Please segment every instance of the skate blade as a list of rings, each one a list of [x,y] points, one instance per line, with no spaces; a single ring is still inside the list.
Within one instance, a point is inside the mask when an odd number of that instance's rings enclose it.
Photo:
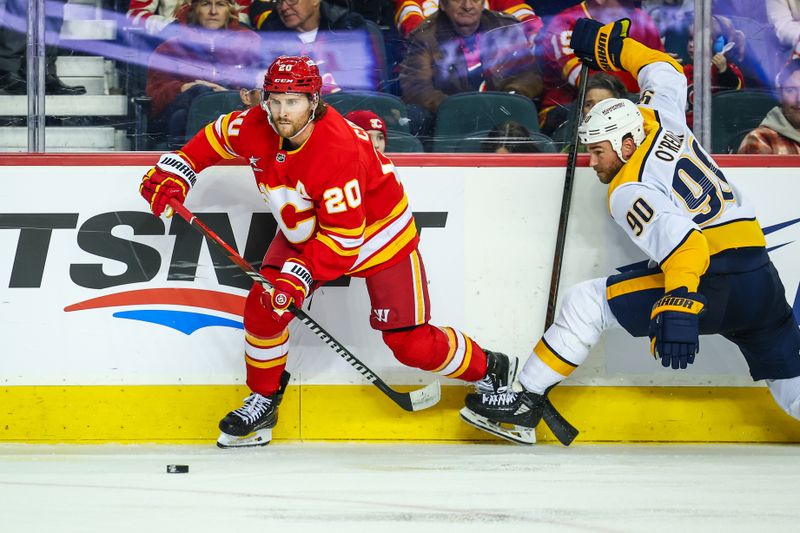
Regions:
[[[272,428],[262,429],[243,437],[239,437],[227,434],[222,432],[217,441],[217,446],[224,449],[246,447],[256,447],[268,445],[272,438]]]
[[[465,407],[460,410],[460,417],[467,423],[477,428],[499,437],[517,444],[528,445],[532,445],[536,443],[535,429],[522,426],[508,424],[504,425],[477,414]]]

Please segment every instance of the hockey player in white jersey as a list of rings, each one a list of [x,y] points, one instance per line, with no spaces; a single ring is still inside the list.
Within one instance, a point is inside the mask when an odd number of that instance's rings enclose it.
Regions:
[[[800,333],[779,277],[766,252],[763,232],[748,201],[728,182],[721,169],[699,144],[685,122],[686,80],[681,66],[670,57],[627,37],[628,18],[605,25],[590,19],[579,19],[574,27],[571,44],[577,56],[592,69],[611,71],[623,69],[637,76],[641,91],[639,105],[623,99],[606,99],[593,107],[579,127],[580,142],[588,147],[591,165],[601,182],[608,185],[608,206],[612,217],[631,239],[657,266],[579,283],[566,292],[558,315],[536,346],[511,389],[492,394],[469,394],[461,414],[464,421],[508,440],[528,444],[535,443],[534,429],[541,418],[546,392],[571,374],[586,358],[590,349],[607,329],[620,326],[636,337],[650,336],[652,354],[665,366],[680,370],[693,363],[699,348],[698,334],[720,334],[739,346],[754,380],[765,380],[776,402],[793,418],[800,418]]]

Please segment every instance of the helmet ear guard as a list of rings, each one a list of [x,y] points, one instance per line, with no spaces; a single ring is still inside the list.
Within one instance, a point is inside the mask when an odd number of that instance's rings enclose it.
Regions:
[[[587,113],[579,127],[578,131],[580,142],[585,145],[605,141],[609,141],[614,150],[623,162],[628,162],[622,153],[622,144],[625,137],[630,134],[637,148],[644,141],[645,135],[643,124],[643,118],[637,106],[629,100],[625,99],[609,98],[598,103]]]

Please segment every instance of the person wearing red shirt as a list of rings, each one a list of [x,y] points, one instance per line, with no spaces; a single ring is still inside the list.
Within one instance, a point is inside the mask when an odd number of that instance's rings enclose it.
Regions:
[[[202,170],[222,160],[240,157],[250,162],[258,187],[280,227],[265,255],[260,272],[275,287],[269,292],[256,283],[249,292],[244,311],[246,381],[252,392],[242,407],[231,412],[220,421],[219,447],[259,446],[269,443],[282,393],[282,378],[289,351],[289,305],[300,306],[319,285],[346,275],[365,278],[372,308],[370,323],[402,364],[475,383],[478,390],[499,391],[513,380],[517,364],[516,358],[483,349],[458,329],[429,325],[430,308],[424,264],[418,249],[419,237],[409,203],[392,161],[374,149],[366,132],[345,119],[320,99],[322,80],[316,65],[309,57],[281,56],[272,63],[264,78],[264,98],[259,106],[221,116],[177,151],[165,154],[143,179],[140,190],[155,215],[160,217],[172,198],[182,202]]]
[[[580,18],[588,18],[607,23],[623,18],[631,18],[630,37],[653,49],[660,51],[664,50],[657,27],[646,12],[634,6],[634,0],[586,0],[557,14],[543,30],[539,32],[536,41],[536,54],[541,66],[545,89],[543,93],[539,118],[542,132],[549,135],[566,119],[565,107],[575,100],[577,93],[576,89],[580,70],[580,63],[569,44],[575,22]],[[635,77],[624,71],[611,73],[619,77],[626,85],[628,92],[638,93],[639,89]]]

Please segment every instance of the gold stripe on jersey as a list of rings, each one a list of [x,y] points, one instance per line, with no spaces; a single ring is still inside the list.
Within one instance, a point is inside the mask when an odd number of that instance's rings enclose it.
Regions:
[[[395,8],[395,13],[394,22],[396,26],[401,24],[410,17],[416,15],[424,19],[425,17],[421,8],[417,3],[411,0],[404,2],[397,8]]]
[[[608,300],[635,292],[654,289],[663,289],[664,285],[664,274],[660,272],[639,277],[624,280],[607,287],[606,292],[606,298]]]
[[[415,309],[416,313],[415,324],[425,324],[425,311],[424,296],[422,284],[421,265],[420,259],[417,250],[414,250],[410,255],[412,267],[414,289]]]
[[[684,73],[682,66],[674,59],[666,53],[652,49],[632,39],[624,39],[620,56],[620,63],[626,71],[637,77],[639,70],[647,65],[658,62],[664,62],[669,64],[680,73]]]
[[[447,336],[447,338],[449,349],[448,353],[443,362],[440,366],[430,371],[436,373],[441,372],[445,368],[446,368],[453,358],[456,352],[457,344],[455,336],[455,332],[451,328],[447,327],[442,328],[438,328]]]
[[[447,375],[446,377],[453,378],[458,378],[469,368],[471,361],[473,350],[472,348],[473,344],[472,340],[464,334],[461,334],[466,343],[465,352],[462,363],[457,370]]]
[[[205,128],[205,132],[206,138],[211,146],[214,150],[218,154],[225,159],[233,159],[236,157],[223,148],[223,147],[219,142],[217,138],[215,133],[213,124],[208,124]]]
[[[319,224],[320,228],[327,232],[331,233],[345,237],[361,237],[365,230],[365,221],[360,226],[356,228],[346,228],[327,226],[321,223]]]
[[[729,249],[749,247],[766,247],[766,241],[762,230],[757,220],[753,219],[738,220],[721,224],[717,226],[702,229],[703,234],[705,235],[708,242],[709,252],[712,256],[716,254]]]
[[[256,337],[245,331],[245,336],[246,342],[256,347],[263,348],[270,348],[287,342],[289,337],[289,331],[286,327],[281,333],[274,337],[268,338],[264,338]]]
[[[662,261],[660,265],[665,276],[665,291],[669,292],[679,287],[687,287],[690,292],[697,292],[701,276],[705,273],[709,265],[709,249],[707,240],[704,234],[696,230],[691,230],[684,238],[680,244]]]
[[[629,159],[622,167],[620,171],[611,181],[608,188],[608,204],[610,212],[610,198],[615,189],[621,185],[627,183],[640,181],[645,164],[656,139],[661,129],[661,124],[657,112],[652,109],[640,106],[639,108],[644,120],[644,129],[646,137]]]
[[[536,345],[534,348],[534,352],[539,358],[539,359],[554,371],[563,376],[569,376],[577,367],[577,366],[564,359],[555,352],[546,342],[543,337]]]
[[[282,365],[285,365],[287,361],[288,355],[285,355],[277,359],[266,361],[262,361],[256,360],[245,354],[246,364],[255,368],[264,369],[271,368]]]
[[[260,29],[263,23],[266,19],[272,12],[272,10],[268,10],[259,15],[259,17],[254,21],[256,29]]]
[[[398,236],[394,238],[384,247],[368,258],[363,262],[359,263],[355,268],[347,272],[348,275],[362,271],[387,261],[390,259],[412,241],[416,236],[417,233],[413,218],[402,232]]]
[[[407,198],[404,194],[402,199],[396,205],[386,217],[371,224],[365,229],[364,235],[364,239],[367,240],[389,223],[401,215],[408,207],[408,202]]]
[[[571,73],[575,68],[579,66],[580,60],[576,57],[572,57],[574,58],[569,59],[566,63],[562,69],[562,76],[564,79],[568,79]]]
[[[340,256],[351,256],[358,255],[359,251],[360,251],[358,247],[350,249],[343,248],[340,244],[330,237],[321,233],[316,233],[315,239],[322,243],[330,249],[336,254]]]
[[[225,148],[231,151],[230,149],[231,145],[228,136],[228,128],[231,117],[231,114],[226,114],[222,119],[220,126],[220,131],[222,139],[223,139]]]
[[[182,157],[189,163],[193,170],[196,170],[196,166],[193,160],[185,154],[186,153],[180,150],[177,150],[176,153],[180,156]]]

